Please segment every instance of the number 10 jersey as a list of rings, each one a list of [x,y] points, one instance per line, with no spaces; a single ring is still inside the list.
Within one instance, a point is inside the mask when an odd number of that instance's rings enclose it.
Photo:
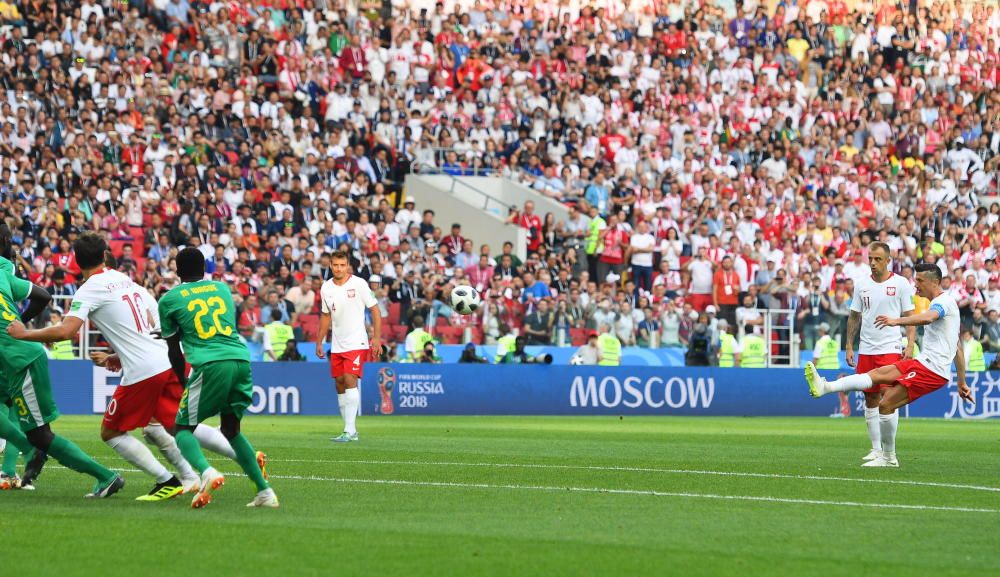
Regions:
[[[65,315],[78,318],[84,321],[88,319],[95,325],[120,358],[123,370],[120,386],[128,386],[164,372],[170,368],[166,344],[150,335],[156,325],[155,306],[151,307],[146,303],[153,303],[153,299],[145,289],[135,283],[127,276],[115,270],[105,269],[88,278],[73,296],[73,301]]]

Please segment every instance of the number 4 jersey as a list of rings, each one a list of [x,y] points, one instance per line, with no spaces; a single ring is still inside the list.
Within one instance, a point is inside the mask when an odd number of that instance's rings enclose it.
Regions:
[[[221,282],[203,280],[177,286],[164,295],[159,302],[159,316],[164,338],[179,334],[187,362],[196,368],[208,363],[226,360],[249,361],[249,351],[238,335],[235,309],[229,287]]]
[[[877,328],[874,323],[876,318],[883,315],[893,318],[899,318],[902,314],[913,310],[914,289],[906,279],[899,275],[890,273],[890,277],[881,283],[877,283],[869,275],[857,281],[850,307],[851,311],[858,312],[862,314],[860,346],[858,353],[864,355],[878,355],[902,352],[902,333],[900,328],[895,327]]]
[[[125,386],[142,381],[170,369],[166,344],[152,336],[151,331],[156,325],[155,307],[150,306],[154,301],[147,291],[135,283],[127,276],[115,270],[105,269],[101,272],[90,276],[77,291],[66,315],[78,318],[84,321],[88,319],[94,324],[121,359],[123,374],[120,385]]]

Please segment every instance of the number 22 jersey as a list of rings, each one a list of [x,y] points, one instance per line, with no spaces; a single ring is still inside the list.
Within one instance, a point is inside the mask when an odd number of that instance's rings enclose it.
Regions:
[[[237,332],[236,312],[229,287],[221,282],[203,280],[182,284],[168,291],[159,301],[159,312],[163,338],[167,338],[179,334],[187,362],[196,368],[208,363],[226,360],[249,361],[249,351]]]

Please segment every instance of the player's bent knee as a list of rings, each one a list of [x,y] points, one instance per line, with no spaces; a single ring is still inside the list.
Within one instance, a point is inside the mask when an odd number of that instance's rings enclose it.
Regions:
[[[51,431],[50,427],[47,424],[27,432],[26,436],[30,444],[37,449],[38,449],[47,453],[54,439],[54,435]]]
[[[102,428],[101,435],[102,441],[107,442],[117,437],[127,434],[126,432],[116,430],[107,428]]]
[[[234,415],[222,415],[220,426],[220,430],[225,437],[230,440],[240,434],[240,420]]]

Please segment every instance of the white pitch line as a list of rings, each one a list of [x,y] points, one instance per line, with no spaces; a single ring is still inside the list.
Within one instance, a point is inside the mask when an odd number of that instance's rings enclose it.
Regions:
[[[374,479],[287,475],[269,475],[271,479],[342,483],[372,484],[442,488],[512,490],[643,496],[685,498],[811,505],[887,509],[980,513],[1000,513],[1000,509],[883,503],[866,503],[850,501],[837,501],[785,498],[762,496],[714,494],[628,489],[602,488],[598,487],[548,486],[504,484],[469,483],[400,480],[396,479]],[[142,473],[138,469],[113,468],[117,472]],[[243,473],[221,472],[226,476],[235,476],[246,477]],[[49,468],[68,471],[64,466],[49,467]]]
[[[596,471],[662,473],[669,474],[742,477],[826,481],[835,481],[890,484],[973,490],[991,492],[1000,492],[999,487],[891,479],[880,479],[770,473],[720,471],[610,466],[504,463],[462,462],[395,461],[322,459],[269,459],[269,462],[328,464],[408,465],[471,467],[518,468],[533,469],[583,470]]]

